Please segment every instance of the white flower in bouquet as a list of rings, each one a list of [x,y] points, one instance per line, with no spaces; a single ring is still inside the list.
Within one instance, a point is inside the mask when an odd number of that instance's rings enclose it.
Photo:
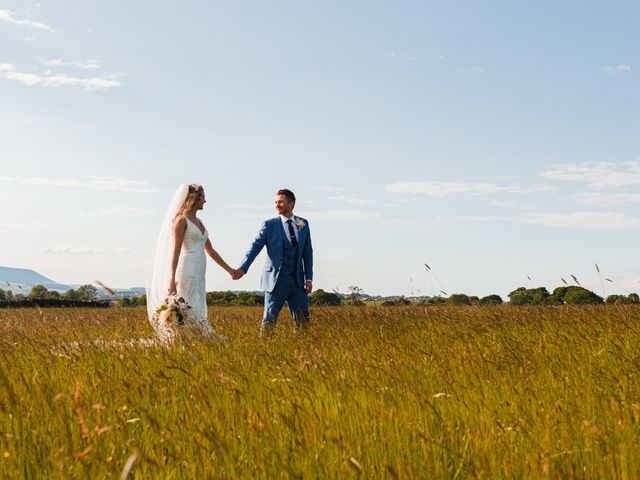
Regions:
[[[156,309],[155,316],[156,320],[161,331],[168,331],[173,330],[184,324],[185,317],[188,311],[191,307],[184,298],[174,294],[172,294],[163,300],[162,304]]]

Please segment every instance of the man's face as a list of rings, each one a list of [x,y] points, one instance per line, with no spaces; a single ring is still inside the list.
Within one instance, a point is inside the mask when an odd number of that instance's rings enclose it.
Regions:
[[[288,200],[286,196],[281,194],[275,196],[275,208],[278,214],[283,215],[287,217],[291,216],[295,203]]]

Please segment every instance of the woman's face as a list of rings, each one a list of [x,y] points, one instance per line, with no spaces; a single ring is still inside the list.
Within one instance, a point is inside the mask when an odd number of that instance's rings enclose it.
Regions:
[[[203,190],[203,192],[199,197],[195,204],[197,210],[203,210],[204,206],[204,205],[206,202],[206,197]]]

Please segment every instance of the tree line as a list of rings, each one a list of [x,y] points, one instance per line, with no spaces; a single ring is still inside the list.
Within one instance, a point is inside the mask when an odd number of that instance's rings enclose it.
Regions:
[[[636,293],[625,295],[616,294],[610,295],[605,299],[593,292],[581,286],[563,286],[555,289],[550,293],[546,287],[529,288],[521,287],[508,294],[509,304],[518,306],[523,305],[581,305],[614,304],[640,304],[640,296]],[[498,305],[503,303],[503,299],[499,295],[493,294],[481,298],[474,296],[468,296],[464,294],[454,294],[446,298],[434,297],[421,303],[440,305]]]
[[[575,305],[598,304],[640,304],[640,297],[636,292],[626,295],[614,294],[604,298],[581,286],[562,286],[550,292],[544,287],[532,288],[521,287],[508,294],[510,305],[554,305],[571,304]],[[58,300],[61,305],[73,304],[73,302],[96,302],[99,296],[96,286],[86,284],[61,294],[56,291],[49,290],[42,285],[34,285],[28,294],[14,294],[9,290],[0,289],[0,303],[11,303],[46,300],[48,305],[54,306]],[[480,297],[457,293],[446,297],[434,297],[418,300],[402,297],[378,303],[384,306],[399,306],[416,304],[427,305],[453,305],[457,306],[474,305],[500,305],[505,301],[497,294]],[[356,306],[370,304],[361,288],[352,285],[347,295],[317,289],[308,297],[312,306],[338,306],[344,304]],[[259,306],[264,304],[264,294],[256,292],[206,292],[207,306]],[[146,306],[146,295],[135,297],[125,297],[111,300],[111,304],[122,307]]]
[[[17,302],[27,300],[45,299],[50,300],[87,301],[89,302],[98,300],[98,292],[95,286],[89,284],[80,286],[76,289],[71,289],[62,294],[54,290],[49,290],[44,286],[40,284],[33,286],[27,294],[15,294],[10,290],[6,290],[0,289],[0,302]]]

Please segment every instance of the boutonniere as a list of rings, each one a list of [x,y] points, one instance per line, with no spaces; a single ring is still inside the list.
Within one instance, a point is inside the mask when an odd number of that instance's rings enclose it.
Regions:
[[[299,231],[303,229],[306,225],[304,221],[300,219],[296,219],[295,222],[296,225]]]

